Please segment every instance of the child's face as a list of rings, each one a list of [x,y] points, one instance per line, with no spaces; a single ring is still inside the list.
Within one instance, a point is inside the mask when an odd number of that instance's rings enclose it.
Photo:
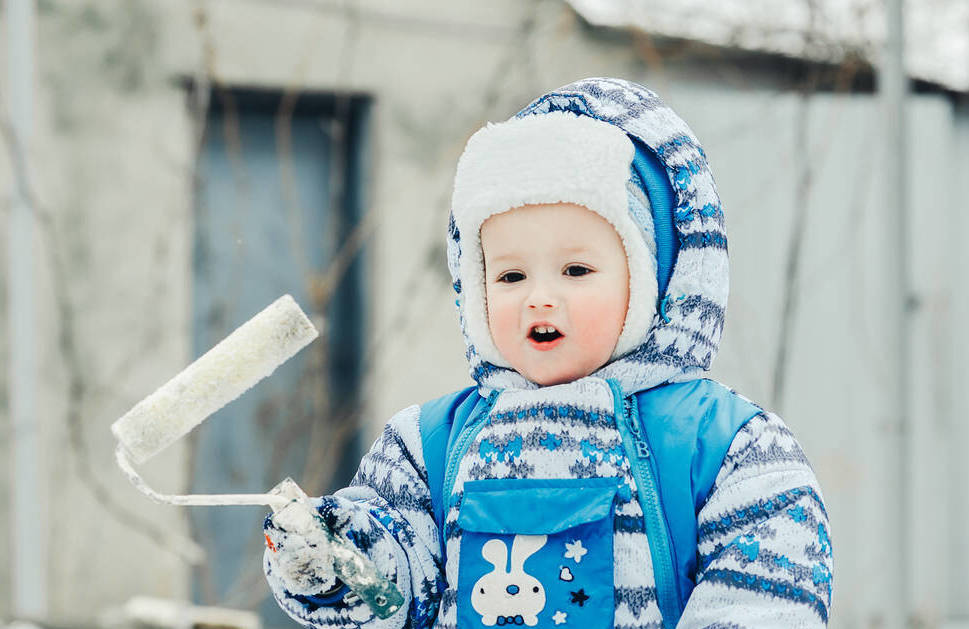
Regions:
[[[480,233],[485,262],[485,280],[488,320],[492,337],[498,350],[514,369],[532,381],[542,386],[569,382],[588,375],[609,361],[623,327],[629,299],[629,276],[626,255],[619,236],[610,223],[599,215],[581,206],[569,203],[557,203],[525,206],[489,217],[482,225]],[[545,333],[547,326],[555,329]]]

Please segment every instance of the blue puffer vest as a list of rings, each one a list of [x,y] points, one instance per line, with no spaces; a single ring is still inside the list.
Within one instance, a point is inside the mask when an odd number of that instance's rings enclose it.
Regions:
[[[697,514],[711,490],[726,453],[738,430],[762,410],[718,383],[705,378],[648,389],[624,398],[616,381],[608,382],[616,395],[616,423],[635,478],[653,565],[660,608],[666,625],[674,627],[692,591],[697,567]],[[550,535],[602,519],[611,509],[618,485],[577,478],[554,482],[541,479],[490,479],[466,484],[458,521],[463,528],[494,535]],[[419,419],[431,497],[445,549],[445,511],[451,505],[454,470],[477,433],[484,427],[498,391],[484,399],[474,386],[424,403]],[[507,624],[517,624],[517,616],[507,616]],[[603,564],[611,572],[612,558]],[[543,508],[516,508],[516,504]],[[606,531],[611,534],[612,523],[607,522]],[[531,558],[530,570],[539,563]]]

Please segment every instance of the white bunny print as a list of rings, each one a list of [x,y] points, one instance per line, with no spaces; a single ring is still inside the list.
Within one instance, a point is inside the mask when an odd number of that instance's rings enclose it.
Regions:
[[[540,581],[524,571],[524,562],[546,544],[547,535],[514,535],[510,559],[510,569],[507,573],[504,568],[508,563],[507,546],[501,539],[491,539],[484,544],[481,551],[482,557],[494,566],[493,570],[476,581],[471,594],[471,606],[481,617],[481,621],[485,626],[502,625],[522,625],[535,626],[538,622],[537,616],[545,606],[546,600],[545,590]]]

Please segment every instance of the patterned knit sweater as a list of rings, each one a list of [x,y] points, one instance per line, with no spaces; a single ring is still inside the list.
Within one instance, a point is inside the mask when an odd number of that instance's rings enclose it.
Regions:
[[[585,79],[540,97],[517,116],[568,111],[613,123],[650,148],[661,160],[676,193],[673,211],[679,248],[666,293],[642,345],[578,381],[542,388],[510,369],[482,360],[466,330],[467,300],[460,287],[461,235],[452,220],[449,232],[449,261],[472,374],[483,397],[497,394],[485,420],[460,440],[459,456],[445,478],[446,514],[443,532],[435,521],[419,427],[420,406],[411,406],[395,414],[362,462],[351,486],[319,501],[321,515],[373,559],[379,569],[395,581],[408,604],[391,617],[380,621],[353,595],[309,597],[289,593],[273,571],[269,549],[263,562],[273,596],[288,614],[307,627],[482,627],[503,625],[644,628],[664,627],[636,482],[617,427],[617,407],[607,379],[617,382],[626,397],[666,382],[683,382],[704,376],[719,344],[727,292],[726,242],[722,209],[705,157],[690,129],[649,90],[623,80]],[[765,411],[749,420],[734,437],[707,499],[696,507],[698,534],[696,585],[677,626],[685,628],[825,627],[832,598],[832,550],[828,520],[817,479],[792,433],[776,415]],[[585,516],[557,525],[550,509],[546,530],[536,530],[531,512],[549,509],[549,498],[536,503],[515,489],[541,489]],[[653,233],[648,212],[632,212],[647,238]],[[631,209],[643,194],[642,182],[633,177],[629,187]],[[574,503],[579,487],[597,494],[596,504]],[[489,518],[500,525],[481,528]]]

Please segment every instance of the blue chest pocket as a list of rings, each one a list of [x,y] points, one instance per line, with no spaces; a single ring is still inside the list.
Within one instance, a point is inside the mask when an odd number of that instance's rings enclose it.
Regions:
[[[614,615],[613,559],[614,508],[621,481],[617,478],[589,479],[501,479],[470,481],[465,484],[458,520],[462,533],[458,582],[458,626],[463,628],[501,626],[612,628]]]

